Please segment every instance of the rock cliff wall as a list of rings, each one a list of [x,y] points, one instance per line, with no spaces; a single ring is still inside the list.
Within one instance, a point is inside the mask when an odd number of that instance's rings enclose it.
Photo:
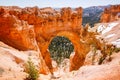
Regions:
[[[101,22],[110,22],[115,21],[119,19],[120,19],[120,5],[113,5],[108,8],[106,8],[102,14],[101,18]]]

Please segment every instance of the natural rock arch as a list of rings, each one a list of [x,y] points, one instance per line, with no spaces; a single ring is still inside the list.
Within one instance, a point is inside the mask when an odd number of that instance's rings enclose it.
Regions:
[[[62,31],[58,33],[54,36],[52,36],[50,40],[48,41],[50,42],[46,42],[46,45],[45,43],[44,48],[43,46],[41,52],[43,55],[43,57],[45,61],[51,72],[53,72],[53,70],[51,62],[50,53],[48,49],[48,47],[52,39],[56,36],[62,36],[66,37],[72,42],[74,46],[74,50],[75,54],[71,56],[70,57],[70,68],[69,69],[70,71],[79,69],[79,67],[83,65],[84,60],[86,53],[84,49],[86,48],[84,47],[83,43],[80,42],[80,38],[79,35],[76,34],[76,33],[69,31]]]
[[[74,45],[75,54],[72,58],[71,56],[71,63],[70,70],[75,70],[79,68],[83,63],[84,57],[84,47],[80,41],[80,36],[82,32],[82,8],[80,7],[73,10],[69,8],[64,8],[60,10],[62,11],[55,11],[54,9],[48,8],[43,9],[31,8],[30,7],[22,9],[23,8],[13,8],[9,9],[5,7],[3,7],[0,10],[1,15],[0,20],[1,27],[0,28],[0,40],[13,47],[17,49],[25,51],[26,50],[33,50],[40,51],[40,61],[41,59],[40,66],[40,73],[45,73],[49,70],[45,70],[44,65],[44,59],[46,64],[45,66],[47,67],[48,66],[50,71],[53,72],[52,70],[52,66],[50,56],[48,49],[48,46],[50,42],[50,40],[56,36],[65,36],[70,39],[70,40]],[[14,10],[16,9],[20,11],[18,11]],[[42,58],[43,56],[43,60]],[[5,16],[7,17],[4,17]]]

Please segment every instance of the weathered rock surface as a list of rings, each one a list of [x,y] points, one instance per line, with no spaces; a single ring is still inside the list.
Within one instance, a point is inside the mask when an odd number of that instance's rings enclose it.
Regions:
[[[81,45],[80,39],[80,38],[82,31],[82,9],[81,7],[75,9],[74,11],[70,8],[63,8],[59,11],[55,11],[55,10],[49,7],[40,9],[37,7],[32,7],[20,8],[16,6],[8,7],[2,7],[1,5],[0,10],[0,40],[9,45],[17,49],[22,50],[35,50],[39,52],[39,51],[42,52],[38,55],[43,58],[46,64],[52,73],[52,61],[50,57],[50,54],[48,50],[48,47],[50,43],[51,39],[58,35],[61,36],[65,36],[69,38],[73,43],[75,48],[75,55],[72,60],[71,67],[70,65],[70,70],[75,70],[79,69],[80,66],[82,66],[86,52],[84,50],[84,46]],[[78,65],[78,62],[80,62],[82,63]]]
[[[5,16],[6,15],[0,17],[0,40],[11,46],[12,46],[20,50],[37,50],[37,44],[35,38],[34,27],[27,24],[27,22],[18,20],[14,15],[9,15]]]
[[[113,54],[112,57],[112,61],[109,63],[101,65],[91,66],[85,66],[81,67],[77,73],[76,74],[74,78],[71,79],[80,80],[78,79],[87,80],[119,80],[120,76],[119,77],[120,70],[120,66],[119,62],[120,64],[119,59],[120,53],[115,53],[117,54]]]
[[[74,11],[73,11],[69,8],[62,8],[60,12],[48,7],[48,8],[39,9],[38,7],[34,7],[32,8],[28,7],[23,9],[15,6],[12,7],[0,7],[0,42],[0,54],[0,79],[3,80],[9,79],[14,80],[22,80],[27,77],[25,76],[27,75],[24,71],[24,65],[23,65],[28,59],[30,57],[34,63],[39,69],[39,73],[49,74],[50,72],[54,74],[53,71],[52,61],[50,57],[50,54],[48,48],[49,45],[51,40],[56,36],[64,36],[68,38],[72,42],[74,46],[74,50],[73,54],[71,54],[70,58],[71,59],[66,61],[67,65],[65,69],[67,70],[65,74],[65,70],[61,69],[64,74],[60,73],[60,77],[56,78],[56,76],[51,77],[51,73],[50,75],[46,75],[40,74],[40,76],[37,80],[119,80],[120,78],[119,74],[120,72],[120,53],[117,53],[111,54],[111,61],[107,62],[107,60],[104,64],[98,65],[93,65],[97,63],[98,63],[99,55],[94,56],[94,61],[92,61],[93,56],[89,55],[86,57],[86,61],[85,65],[87,66],[82,66],[84,63],[85,57],[89,50],[91,44],[95,46],[97,50],[101,50],[102,45],[99,43],[98,44],[96,38],[94,37],[94,33],[88,32],[87,33],[87,28],[82,29],[81,24],[82,18],[82,9],[78,8]],[[103,38],[108,37],[105,39],[111,42],[116,41],[113,43],[119,44],[119,29],[120,23],[119,21],[117,22],[110,23],[105,24],[110,27],[105,27],[105,30],[101,30],[102,36]],[[67,72],[68,70],[68,66],[71,72]],[[114,34],[111,38],[110,34]],[[91,51],[90,55],[91,54],[95,55]],[[5,43],[9,45],[7,45],[3,44]],[[77,71],[72,71],[74,70],[79,70]],[[15,50],[18,49],[20,50]],[[98,53],[100,52],[95,52]],[[59,72],[58,75],[59,77]]]
[[[11,47],[10,47],[2,42],[0,42],[0,62],[1,60],[0,65],[0,80],[7,80],[5,79],[17,80],[15,79],[21,80],[25,79],[28,74],[25,72],[25,66],[29,58],[30,58],[32,62],[33,62],[35,66],[37,66],[38,69],[41,70],[40,72],[42,73],[41,71],[45,70],[44,71],[44,74],[46,72],[50,73],[49,72],[49,71],[47,67],[42,62],[41,64],[42,59],[40,59],[39,55],[38,57],[39,53],[39,52],[31,50],[27,51],[19,51]]]
[[[120,5],[113,5],[109,8],[106,8],[103,13],[101,17],[101,22],[110,22],[118,20],[120,20]]]

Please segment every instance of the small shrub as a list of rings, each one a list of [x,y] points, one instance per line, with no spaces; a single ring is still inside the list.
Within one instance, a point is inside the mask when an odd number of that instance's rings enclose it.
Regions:
[[[99,60],[98,64],[101,65],[99,64],[103,64],[102,63],[105,59],[105,57],[101,57]]]
[[[28,76],[25,80],[37,80],[39,76],[38,70],[35,68],[34,64],[29,57],[29,61],[28,59],[26,66],[26,71],[29,75]]]
[[[120,48],[115,47],[114,50],[114,52],[118,53],[120,50]]]
[[[92,64],[94,64],[95,57],[97,49],[95,48],[97,47],[94,47],[92,59]]]
[[[103,56],[99,59],[99,64],[103,64],[101,63],[107,58],[108,61],[111,61],[112,57],[111,59],[111,54],[112,56],[113,52],[115,52],[115,47],[112,45],[106,45],[105,42],[102,50],[102,52]]]
[[[0,68],[0,75],[2,75],[4,71],[4,69],[2,68]]]

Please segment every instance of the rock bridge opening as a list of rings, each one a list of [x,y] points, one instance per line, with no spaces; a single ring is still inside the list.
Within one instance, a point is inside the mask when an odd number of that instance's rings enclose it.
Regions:
[[[50,54],[51,58],[56,61],[58,65],[62,63],[60,62],[63,62],[64,59],[69,58],[71,53],[74,52],[74,47],[73,43],[69,40],[70,39],[64,36],[55,36],[50,42],[49,46],[48,47]]]

